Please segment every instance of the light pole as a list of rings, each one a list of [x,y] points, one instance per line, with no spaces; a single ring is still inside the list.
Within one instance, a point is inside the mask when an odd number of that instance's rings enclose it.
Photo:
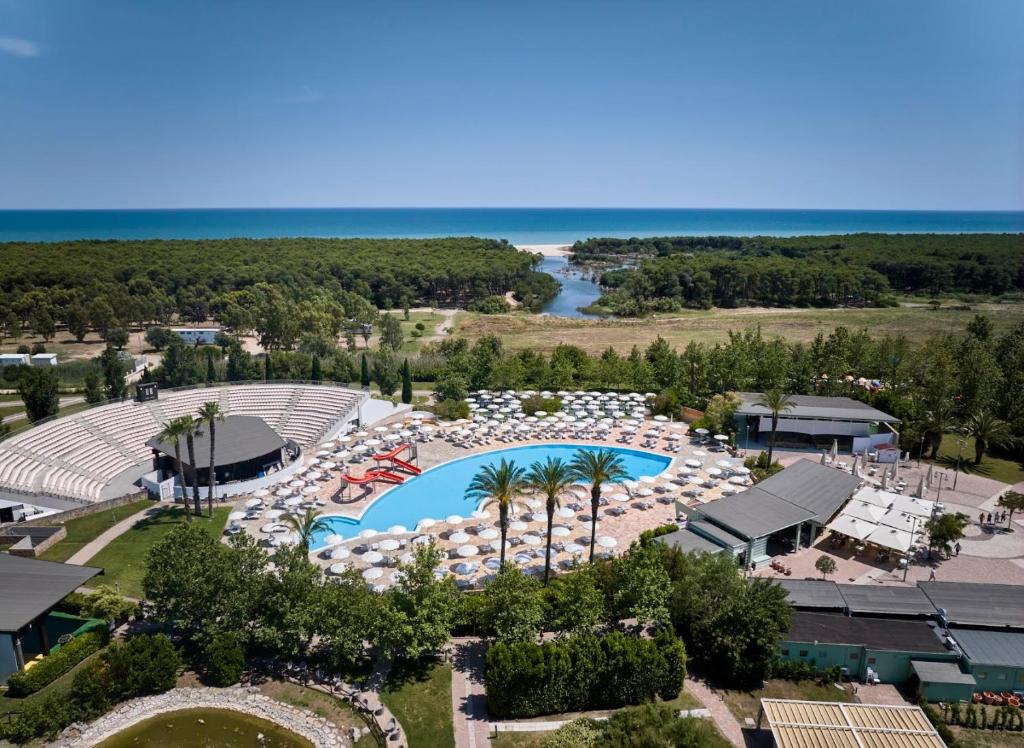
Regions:
[[[917,515],[912,515],[912,526],[910,543],[905,561],[903,576],[902,582],[905,582],[906,580],[912,555],[911,552],[914,546],[914,542],[916,535],[916,526],[918,519]]]
[[[921,463],[926,435],[925,433],[922,433],[921,441],[919,450],[919,454],[917,463],[919,468],[921,467]]]
[[[956,464],[956,471],[955,473],[953,489],[956,489],[961,462],[963,449],[966,445],[966,441],[962,439],[957,439],[958,448],[958,452]]]

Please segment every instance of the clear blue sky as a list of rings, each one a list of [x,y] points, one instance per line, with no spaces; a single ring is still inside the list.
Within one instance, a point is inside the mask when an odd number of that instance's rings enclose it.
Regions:
[[[564,206],[1021,209],[1024,203],[1024,3],[1020,0],[931,0],[631,2],[312,2],[105,0],[0,0],[0,208],[282,206]]]

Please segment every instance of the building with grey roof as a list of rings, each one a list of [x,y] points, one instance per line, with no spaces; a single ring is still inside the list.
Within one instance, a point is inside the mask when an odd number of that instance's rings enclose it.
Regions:
[[[839,584],[837,587],[850,613],[856,615],[881,615],[905,617],[930,617],[936,614],[935,607],[919,587],[869,584]]]
[[[5,682],[8,677],[25,666],[25,642],[35,642],[42,654],[48,653],[50,648],[46,618],[52,609],[69,594],[94,576],[102,573],[102,569],[38,560],[0,552],[0,682]]]
[[[1013,585],[978,583],[936,582],[920,582],[918,586],[938,611],[945,623],[952,625],[1024,628],[1024,587]]]
[[[898,419],[863,402],[847,397],[831,397],[811,395],[789,395],[789,408],[779,414],[776,438],[778,444],[793,447],[828,448],[833,439],[839,439],[844,449],[858,450],[869,445],[873,434],[896,435],[891,426],[900,423]],[[737,433],[737,443],[746,447],[766,442],[771,430],[771,411],[760,403],[764,395],[756,392],[738,392],[741,402],[734,416]]]
[[[846,602],[835,582],[825,580],[791,579],[780,579],[776,582],[788,592],[788,602],[795,608],[813,610],[828,610],[841,611],[846,609]]]
[[[678,509],[689,518],[687,530],[698,534],[715,543],[745,563],[765,563],[773,555],[801,544],[812,543],[822,529],[850,498],[860,484],[860,479],[848,473],[821,465],[811,460],[800,460],[776,474],[739,493],[693,508],[680,504]],[[774,539],[789,546],[769,550],[769,541]]]
[[[950,629],[950,634],[963,653],[966,668],[976,680],[978,690],[998,692],[1024,690],[1024,632],[1017,631],[958,628]]]

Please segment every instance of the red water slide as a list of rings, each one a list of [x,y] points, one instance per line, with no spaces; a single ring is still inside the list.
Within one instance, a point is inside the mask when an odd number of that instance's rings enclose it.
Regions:
[[[398,458],[392,457],[391,460],[392,464],[407,471],[414,475],[419,475],[422,471],[421,469],[414,465]]]
[[[351,485],[365,485],[376,480],[382,480],[397,483],[405,482],[403,477],[387,471],[377,470],[370,470],[361,477],[358,477],[347,474],[341,476],[344,481]]]
[[[414,475],[418,475],[423,471],[414,465],[396,457],[411,446],[409,443],[399,445],[387,453],[376,454],[372,455],[373,459],[378,462],[385,461],[389,461],[393,465],[402,469]]]

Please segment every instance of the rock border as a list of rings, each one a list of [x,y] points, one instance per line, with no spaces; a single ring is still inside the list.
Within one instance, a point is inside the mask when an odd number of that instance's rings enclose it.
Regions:
[[[332,722],[310,711],[282,703],[260,693],[256,688],[238,686],[225,689],[201,688],[176,688],[164,693],[125,702],[88,725],[74,725],[65,730],[61,738],[52,744],[58,748],[86,748],[97,744],[149,718],[172,712],[202,708],[230,710],[266,720],[286,729],[313,743],[316,748],[342,748],[351,744]]]

